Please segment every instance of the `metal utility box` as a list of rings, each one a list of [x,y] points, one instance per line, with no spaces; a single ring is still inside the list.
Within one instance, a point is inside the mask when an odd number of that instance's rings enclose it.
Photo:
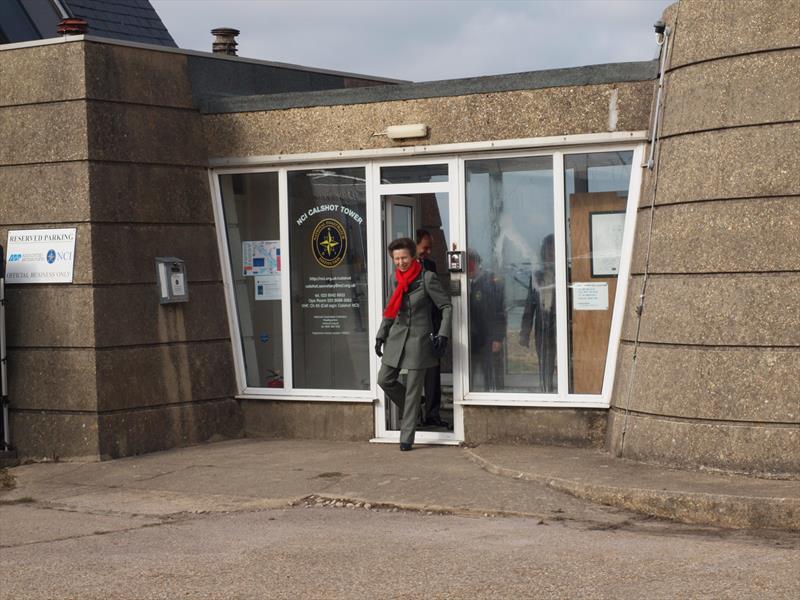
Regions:
[[[188,285],[185,264],[182,259],[174,257],[156,257],[155,261],[157,278],[157,282],[161,304],[188,302]]]
[[[454,250],[452,251],[448,251],[447,254],[448,271],[452,273],[459,273],[464,271],[464,251],[458,251]]]

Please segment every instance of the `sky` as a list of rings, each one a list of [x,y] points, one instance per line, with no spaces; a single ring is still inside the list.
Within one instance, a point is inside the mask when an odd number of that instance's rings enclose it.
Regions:
[[[652,26],[672,0],[257,0],[150,0],[180,48],[211,51],[211,28],[230,27],[241,30],[238,40],[239,56],[412,81],[427,81],[617,62],[655,59],[657,50]]]

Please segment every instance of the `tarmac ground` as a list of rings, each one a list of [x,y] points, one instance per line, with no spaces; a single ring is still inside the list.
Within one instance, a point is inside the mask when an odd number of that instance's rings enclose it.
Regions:
[[[17,486],[0,494],[0,598],[405,598],[639,597],[790,598],[800,589],[800,536],[797,532],[798,482],[756,479],[662,469],[621,461],[591,450],[507,446],[455,447],[417,447],[410,453],[397,452],[397,445],[296,440],[270,441],[246,438],[100,463],[39,463],[10,469]]]

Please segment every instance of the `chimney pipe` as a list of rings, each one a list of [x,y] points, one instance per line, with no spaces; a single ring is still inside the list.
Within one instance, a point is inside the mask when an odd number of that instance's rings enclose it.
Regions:
[[[65,36],[70,35],[82,35],[87,33],[88,23],[86,20],[79,18],[63,18],[58,26],[57,33]]]
[[[231,28],[216,28],[210,31],[215,37],[212,46],[213,53],[225,54],[233,56],[237,56],[237,43],[235,39],[240,32],[239,30]]]

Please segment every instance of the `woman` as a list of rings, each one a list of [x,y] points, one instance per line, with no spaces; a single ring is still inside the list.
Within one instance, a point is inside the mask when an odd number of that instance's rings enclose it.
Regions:
[[[388,251],[396,268],[394,279],[396,286],[392,296],[384,312],[384,316],[376,337],[375,352],[383,360],[378,376],[378,382],[388,398],[398,406],[402,414],[400,445],[401,452],[411,450],[420,408],[420,398],[424,386],[426,370],[438,363],[437,354],[441,355],[445,350],[450,333],[451,321],[451,302],[434,272],[423,270],[419,262],[415,260],[416,244],[409,238],[401,238],[389,243]],[[431,314],[433,304],[440,309],[442,317],[438,330],[434,333]],[[408,373],[405,387],[398,380],[401,369],[407,369]]]

